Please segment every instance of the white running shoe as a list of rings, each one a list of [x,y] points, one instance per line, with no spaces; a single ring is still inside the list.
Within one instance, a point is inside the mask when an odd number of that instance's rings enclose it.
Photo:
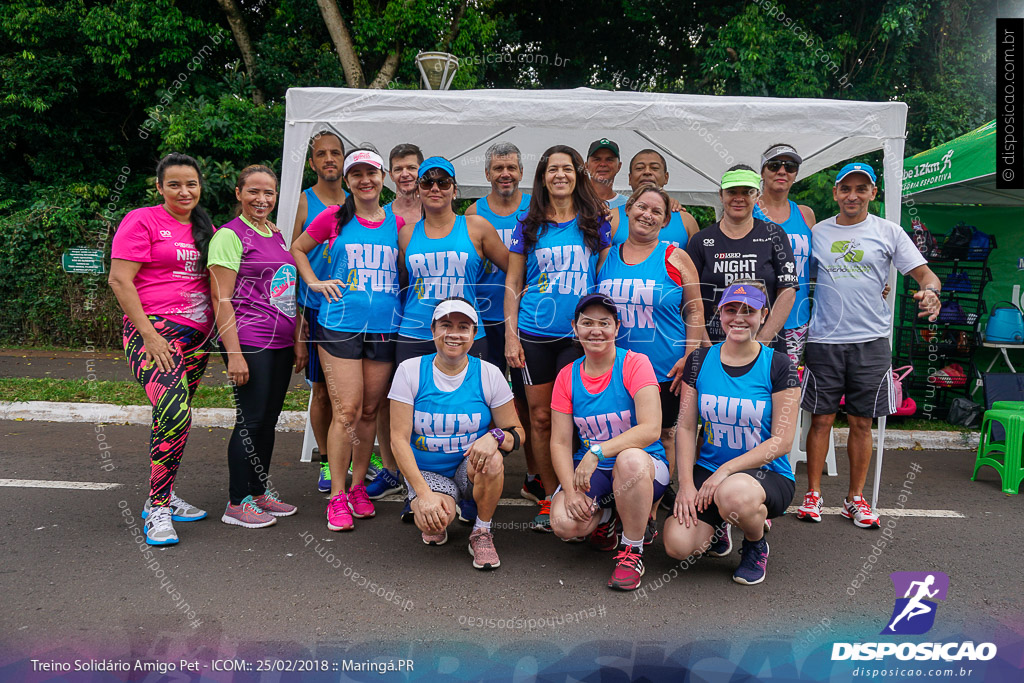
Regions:
[[[177,544],[179,540],[172,523],[172,513],[170,507],[157,507],[152,509],[145,522],[144,529],[147,544],[157,546]]]

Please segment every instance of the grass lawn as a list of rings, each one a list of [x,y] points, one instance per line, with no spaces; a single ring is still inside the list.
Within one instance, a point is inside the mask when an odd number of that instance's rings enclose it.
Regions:
[[[148,400],[139,384],[128,381],[89,381],[82,379],[15,378],[0,378],[0,393],[7,401],[39,401],[100,403],[120,405],[148,405]],[[192,406],[198,408],[233,408],[229,386],[209,386],[200,384]],[[305,410],[308,404],[309,394],[307,390],[291,390],[286,397],[284,410]]]

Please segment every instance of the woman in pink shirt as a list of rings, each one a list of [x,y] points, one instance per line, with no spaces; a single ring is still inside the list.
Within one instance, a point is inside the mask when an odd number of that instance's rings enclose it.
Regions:
[[[147,544],[167,545],[179,542],[171,521],[201,520],[207,513],[185,502],[173,492],[173,483],[191,427],[191,401],[207,364],[213,318],[205,258],[213,229],[210,218],[198,204],[202,190],[202,177],[195,158],[174,152],[162,158],[157,167],[156,188],[165,201],[160,205],[135,209],[124,217],[113,239],[110,284],[125,315],[123,323],[123,343],[128,364],[153,405],[150,495],[142,513]]]

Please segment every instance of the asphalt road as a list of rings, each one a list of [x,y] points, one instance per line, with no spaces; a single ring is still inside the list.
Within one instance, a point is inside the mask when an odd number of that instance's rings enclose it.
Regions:
[[[906,508],[957,511],[965,517],[894,517],[890,541],[878,551],[881,532],[860,530],[836,515],[817,525],[798,522],[791,514],[775,521],[766,581],[761,586],[741,587],[729,579],[739,557],[702,560],[684,569],[665,554],[659,538],[646,553],[645,594],[613,592],[604,586],[612,569],[612,557],[526,529],[536,507],[503,504],[494,521],[501,568],[490,573],[473,570],[466,547],[470,527],[454,525],[447,546],[425,547],[414,527],[398,521],[400,502],[379,502],[377,518],[358,522],[354,533],[332,533],[325,528],[325,497],[315,490],[316,466],[297,462],[301,434],[279,433],[272,476],[284,499],[299,506],[298,514],[264,530],[248,530],[220,523],[227,486],[226,429],[194,430],[175,488],[180,495],[211,513],[205,521],[175,524],[182,542],[144,557],[131,532],[148,490],[147,431],[146,427],[0,421],[0,479],[116,483],[112,490],[70,490],[0,486],[0,635],[0,680],[69,680],[33,672],[28,659],[145,658],[160,660],[242,658],[251,663],[270,657],[314,657],[335,663],[350,657],[412,658],[415,669],[405,680],[493,680],[551,674],[550,680],[576,680],[588,666],[620,667],[622,680],[655,679],[695,660],[712,673],[692,680],[711,680],[737,670],[788,681],[802,675],[827,676],[832,642],[844,639],[876,639],[892,610],[894,595],[888,572],[939,570],[950,575],[950,589],[930,638],[998,637],[1011,668],[1023,666],[1021,577],[1023,496],[1003,496],[991,469],[970,483],[973,454],[965,452],[891,451],[886,455],[882,508],[892,508],[910,470],[919,469],[909,489]],[[845,452],[839,452],[840,475],[824,481],[825,505],[839,505],[846,490]],[[318,675],[232,674],[202,670],[216,680],[319,680]],[[505,497],[516,499],[524,468],[520,455],[508,458]],[[331,673],[323,680],[383,680],[376,672]],[[102,461],[96,437],[110,445],[110,460]],[[803,491],[803,465],[798,466],[798,493]],[[852,585],[863,565],[869,578]]]

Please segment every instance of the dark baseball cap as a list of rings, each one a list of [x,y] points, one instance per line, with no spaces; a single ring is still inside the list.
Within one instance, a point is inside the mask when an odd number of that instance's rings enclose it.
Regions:
[[[594,153],[600,149],[607,149],[613,152],[617,158],[621,158],[617,143],[606,138],[602,138],[591,143],[588,153],[588,158],[594,155]]]
[[[582,296],[575,309],[574,320],[578,320],[583,310],[592,305],[599,305],[605,308],[618,320],[618,310],[614,301],[608,295],[601,293],[593,293]]]

